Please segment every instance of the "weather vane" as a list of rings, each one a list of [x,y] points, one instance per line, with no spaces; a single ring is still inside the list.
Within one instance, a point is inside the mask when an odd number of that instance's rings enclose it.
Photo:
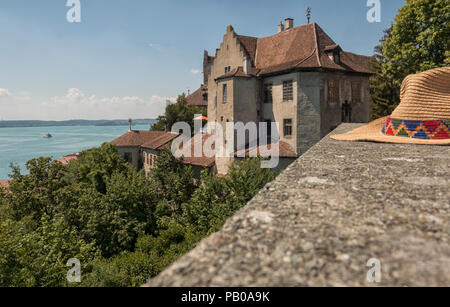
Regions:
[[[310,23],[311,13],[311,9],[309,6],[307,9],[307,15],[308,25]]]

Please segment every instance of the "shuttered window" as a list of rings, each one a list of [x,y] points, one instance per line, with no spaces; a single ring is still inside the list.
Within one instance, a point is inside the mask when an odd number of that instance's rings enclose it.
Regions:
[[[351,84],[352,102],[360,102],[361,100],[361,83],[359,82],[352,82]]]
[[[338,102],[340,101],[339,86],[339,81],[337,80],[328,80],[328,102]]]
[[[293,99],[293,82],[292,80],[288,80],[283,82],[283,101],[292,101]]]

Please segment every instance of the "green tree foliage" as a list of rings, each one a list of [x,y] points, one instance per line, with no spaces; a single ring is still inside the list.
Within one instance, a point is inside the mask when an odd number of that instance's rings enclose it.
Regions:
[[[450,65],[450,6],[448,0],[406,0],[406,4],[400,9],[392,27],[386,31],[380,45],[375,48],[375,61],[371,65],[375,75],[372,80],[371,91],[373,103],[373,118],[389,115],[399,102],[399,91],[402,82],[407,75],[416,73],[439,67]]]
[[[389,78],[393,79],[396,85],[400,86],[402,81],[407,75],[442,66],[449,61],[450,41],[450,6],[448,0],[406,0],[406,4],[399,11],[397,16],[395,17],[391,35],[387,37],[383,44],[383,55],[385,59],[383,66],[384,71]]]
[[[395,84],[393,79],[386,74],[383,70],[383,65],[386,61],[383,55],[383,44],[387,38],[391,37],[392,27],[384,31],[384,36],[381,41],[381,45],[376,46],[374,50],[375,51],[375,55],[369,63],[370,69],[374,74],[370,81],[370,92],[372,100],[371,111],[372,120],[382,117],[390,115],[399,103],[400,99],[400,88]]]
[[[226,220],[256,194],[274,175],[270,170],[260,169],[260,159],[246,160],[231,167],[228,177],[220,178],[204,170],[200,182],[195,182],[192,169],[173,157],[169,151],[162,152],[156,167],[149,178],[123,161],[111,145],[103,145],[102,147],[83,152],[80,159],[65,166],[49,158],[32,159],[26,164],[30,174],[23,175],[16,166],[12,170],[11,193],[0,190],[0,286],[74,286],[66,282],[67,259],[78,258],[82,265],[82,286],[139,286],[193,248],[205,236],[220,229]]]
[[[206,116],[206,110],[196,106],[191,106],[187,105],[186,95],[184,93],[178,96],[176,103],[167,105],[164,116],[161,116],[156,119],[158,120],[151,128],[152,131],[165,131],[166,129],[171,130],[173,125],[178,122],[185,122],[189,124],[191,128],[192,133],[194,133],[194,120],[195,114],[201,114]]]
[[[0,286],[5,287],[13,286],[20,287],[44,287],[67,286],[69,285],[66,279],[68,268],[65,263],[71,258],[76,258],[80,260],[82,272],[89,269],[90,263],[99,255],[93,244],[88,244],[77,236],[76,232],[72,230],[60,220],[51,221],[45,214],[41,219],[39,226],[35,228],[32,222],[27,218],[20,221],[7,220],[0,223]]]
[[[44,214],[51,216],[53,213],[56,194],[59,189],[65,186],[62,177],[64,176],[62,164],[49,158],[40,157],[42,158],[29,160],[26,164],[26,168],[30,171],[28,175],[22,175],[18,166],[12,166],[12,172],[9,190],[10,189],[12,193],[5,196],[8,201],[11,210],[12,216],[15,220],[19,220],[27,216],[31,216],[35,221],[39,221]]]

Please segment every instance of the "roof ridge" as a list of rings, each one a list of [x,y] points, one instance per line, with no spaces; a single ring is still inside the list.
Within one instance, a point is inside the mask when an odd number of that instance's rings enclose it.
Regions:
[[[316,56],[318,62],[318,66],[321,67],[322,67],[322,62],[321,64],[320,58],[319,51],[320,53],[319,42],[318,36],[317,29],[316,25],[317,26],[316,22],[313,22],[314,34],[314,38],[316,46],[315,48]]]

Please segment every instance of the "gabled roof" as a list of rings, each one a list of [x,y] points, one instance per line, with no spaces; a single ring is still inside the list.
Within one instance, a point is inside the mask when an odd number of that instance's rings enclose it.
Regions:
[[[69,163],[73,160],[77,160],[79,158],[79,154],[76,153],[74,154],[67,155],[63,157],[58,161],[64,165],[70,164]]]
[[[253,66],[255,66],[255,62],[257,46],[258,38],[254,37],[248,36],[237,35],[237,38],[246,52],[250,59]]]
[[[180,135],[176,133],[174,133],[166,132],[162,134],[147,142],[140,146],[143,148],[151,149],[156,150],[160,149]]]
[[[248,74],[245,73],[242,66],[240,66],[235,68],[229,72],[216,78],[216,80],[234,77],[249,78],[253,76],[256,76],[259,71],[260,70],[254,69],[256,68],[251,68],[250,73]]]
[[[371,72],[368,67],[369,57],[346,52],[327,35],[320,26],[315,23],[311,23],[306,25],[295,27],[268,37],[258,38],[247,36],[236,35],[238,40],[252,61],[254,72],[259,76],[281,72],[294,69],[318,69],[344,71],[370,74]],[[328,57],[327,52],[331,50],[340,50],[340,62],[338,65]],[[233,71],[225,75],[218,78],[238,76],[237,71]]]
[[[158,131],[139,131],[131,130],[119,137],[112,141],[111,144],[120,147],[137,147],[141,146],[147,148],[153,149],[157,149],[178,136],[179,135],[170,132]]]
[[[212,167],[215,163],[215,156],[209,158],[205,153],[205,149],[207,145],[206,142],[212,137],[211,141],[213,142],[211,148],[213,151],[215,147],[215,136],[210,134],[197,134],[186,142],[186,147],[187,152],[190,152],[190,157],[183,157],[183,163],[189,165],[207,167]],[[203,151],[201,156],[195,158],[195,146],[202,146]],[[178,153],[181,155],[184,147],[180,146]]]
[[[201,85],[201,87],[191,94],[186,97],[187,103],[187,105],[194,106],[207,106],[208,104],[208,102],[204,100],[203,95],[206,94],[207,94],[207,88],[205,85]]]

